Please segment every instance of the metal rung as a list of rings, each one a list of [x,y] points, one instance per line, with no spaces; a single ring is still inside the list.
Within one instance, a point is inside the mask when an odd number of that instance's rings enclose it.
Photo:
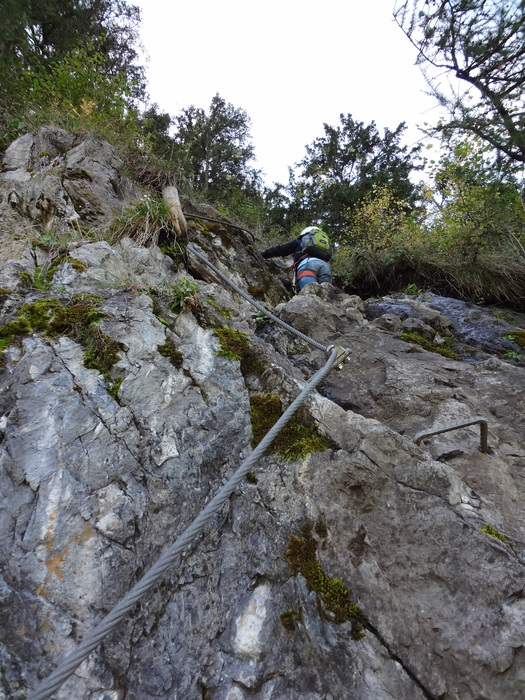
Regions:
[[[423,431],[416,434],[413,441],[418,445],[424,438],[457,429],[480,423],[480,452],[489,453],[488,442],[488,422],[484,417],[476,416],[468,419],[447,424],[436,428]]]

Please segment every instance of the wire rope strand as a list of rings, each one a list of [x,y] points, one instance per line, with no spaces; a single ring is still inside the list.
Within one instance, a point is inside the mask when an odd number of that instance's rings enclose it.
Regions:
[[[72,653],[63,660],[60,664],[34,692],[28,695],[26,700],[47,700],[89,655],[95,648],[124,617],[145,593],[155,585],[174,560],[200,535],[206,525],[226,502],[252,467],[264,453],[271,443],[305,401],[309,395],[329,373],[338,357],[338,351],[334,348],[325,364],[312,378],[252,452],[225,484],[208,503],[196,518],[146,573],[140,581],[133,587],[98,625],[89,632]]]
[[[328,348],[314,339],[298,331],[288,324],[267,310],[263,305],[258,302],[228,278],[203,255],[196,250],[191,244],[188,244],[187,249],[208,266],[225,282],[233,289],[256,308],[277,323],[295,335],[314,347],[326,352]]]

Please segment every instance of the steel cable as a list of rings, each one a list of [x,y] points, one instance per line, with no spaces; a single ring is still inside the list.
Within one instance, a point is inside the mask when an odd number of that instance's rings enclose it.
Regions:
[[[261,304],[254,299],[247,293],[230,280],[203,255],[196,250],[191,244],[188,244],[187,249],[208,266],[224,281],[233,289],[256,308],[277,323],[295,335],[314,347],[325,352],[329,348],[297,330],[271,313]]]
[[[201,533],[206,525],[226,502],[252,467],[264,453],[271,443],[305,401],[308,396],[328,374],[338,357],[338,350],[334,348],[325,364],[312,378],[248,457],[240,466],[225,485],[217,493],[196,518],[146,573],[143,577],[121,600],[111,611],[60,664],[34,692],[27,696],[27,700],[47,700],[88,656],[95,648],[124,617],[143,595],[154,586],[172,563],[186,548],[190,546]]]

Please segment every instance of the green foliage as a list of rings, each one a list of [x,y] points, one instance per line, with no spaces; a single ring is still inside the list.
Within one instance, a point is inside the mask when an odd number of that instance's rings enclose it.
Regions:
[[[123,382],[123,378],[120,378],[109,387],[108,390],[109,395],[115,400],[117,400],[119,391]]]
[[[478,528],[480,532],[492,538],[500,541],[503,543],[507,543],[507,539],[504,535],[500,534],[496,528],[489,524],[485,524],[485,526],[481,528]]]
[[[194,106],[185,109],[175,117],[176,132],[174,137],[176,158],[182,163],[186,177],[194,189],[205,195],[209,201],[224,200],[233,192],[243,191],[247,194],[259,188],[259,174],[249,164],[254,155],[254,150],[249,140],[250,119],[244,110],[235,107],[216,94],[212,99],[208,112]]]
[[[386,128],[382,137],[373,121],[367,126],[354,120],[351,115],[340,114],[341,125],[335,127],[324,124],[325,135],[306,147],[307,154],[299,166],[301,170],[298,176],[291,175],[288,189],[293,200],[294,220],[320,222],[333,238],[343,242],[347,239],[347,222],[357,205],[374,187],[387,185],[396,200],[412,202],[415,188],[410,179],[411,172],[419,167],[415,162],[420,147],[407,148],[399,143],[406,126],[402,123],[393,131]]]
[[[404,342],[415,344],[430,352],[439,354],[450,359],[460,360],[459,356],[450,349],[451,338],[444,340],[449,340],[442,345],[431,341],[417,333],[411,333],[405,332],[401,334],[401,338]]]
[[[170,285],[171,293],[171,299],[170,310],[176,313],[192,311],[202,311],[202,303],[197,296],[203,287],[184,278],[179,285]]]
[[[430,87],[439,104],[448,110],[448,120],[438,125],[437,131],[447,135],[459,132],[475,134],[512,160],[525,163],[525,131],[523,127],[523,105],[525,101],[525,17],[523,0],[500,0],[494,3],[483,0],[451,0],[447,2],[428,2],[424,0],[407,0],[399,5],[395,13],[396,21],[419,51],[418,61],[422,66]],[[447,91],[442,88],[444,70],[448,70],[461,82],[459,87]]]
[[[128,145],[139,139],[139,125],[137,112],[130,107],[132,89],[125,74],[108,75],[103,72],[105,57],[88,46],[73,49],[65,56],[46,65],[22,71],[18,79],[18,88],[23,97],[18,106],[24,117],[27,130],[33,130],[39,126],[51,123],[71,131],[88,130],[104,138],[109,138],[114,145]]]
[[[25,286],[41,291],[45,291],[49,289],[51,285],[41,267],[36,266],[32,276],[26,269],[18,274]]]
[[[109,133],[118,141],[136,132],[132,110],[132,100],[144,94],[144,70],[135,64],[140,10],[123,0],[19,0],[7,0],[0,5],[0,72],[2,79],[0,86],[0,146],[4,146],[20,134],[46,123],[54,123],[69,129],[88,128],[104,137]]]
[[[257,328],[261,329],[265,327],[270,320],[271,319],[262,312],[258,312],[256,313],[252,313],[251,315],[255,323]]]
[[[421,291],[417,286],[415,283],[411,283],[402,291],[406,294],[409,295],[414,296],[418,295]]]
[[[151,246],[158,245],[160,236],[174,239],[175,235],[171,225],[168,208],[161,195],[149,194],[144,194],[140,200],[127,207],[117,216],[113,220],[108,232],[110,241],[114,243],[126,236],[134,240],[141,246]],[[172,244],[174,252],[181,252],[180,247],[175,240]]]
[[[417,219],[417,212],[410,212],[410,207],[406,201],[398,199],[389,187],[378,185],[372,185],[370,190],[359,202],[355,207],[351,215],[347,212],[346,216],[350,216],[347,226],[345,243],[353,244],[372,251],[385,250],[407,249],[421,244],[423,240],[423,231]]]
[[[502,335],[503,338],[515,343],[521,347],[525,349],[525,331],[521,330],[519,331],[515,331]]]
[[[518,185],[510,173],[495,171],[487,149],[479,138],[461,139],[451,139],[450,148],[435,168],[435,194],[439,208],[426,232],[426,240],[437,252],[446,250],[452,255],[457,255],[475,261],[481,251],[503,249],[525,261],[525,212]]]
[[[338,624],[351,621],[353,639],[358,640],[364,637],[362,625],[363,617],[358,605],[351,601],[351,591],[341,578],[331,578],[325,574],[320,563],[317,559],[317,543],[312,534],[312,528],[310,523],[305,523],[301,529],[301,538],[289,535],[289,543],[285,554],[292,576],[302,575],[305,579],[308,590],[316,592],[321,600],[326,610],[331,613],[333,621]]]
[[[315,427],[310,427],[301,421],[299,415],[295,414],[270,445],[269,450],[287,461],[294,461],[298,459],[303,459],[309,454],[329,449],[331,445],[330,441],[319,434]],[[280,396],[270,394],[250,396],[252,430],[254,439],[254,444],[257,445],[278,420],[283,412]]]

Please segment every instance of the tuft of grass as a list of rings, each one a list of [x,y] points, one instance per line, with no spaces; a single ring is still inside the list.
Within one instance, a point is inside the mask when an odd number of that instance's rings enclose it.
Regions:
[[[500,534],[496,528],[491,525],[487,523],[484,527],[478,528],[480,532],[492,538],[500,541],[503,543],[507,543],[507,539],[505,535]]]
[[[139,201],[125,209],[112,223],[108,231],[110,242],[114,243],[126,236],[136,241],[138,245],[143,246],[158,245],[161,235],[172,237],[174,236],[170,222],[168,209],[161,196],[146,194]]]

